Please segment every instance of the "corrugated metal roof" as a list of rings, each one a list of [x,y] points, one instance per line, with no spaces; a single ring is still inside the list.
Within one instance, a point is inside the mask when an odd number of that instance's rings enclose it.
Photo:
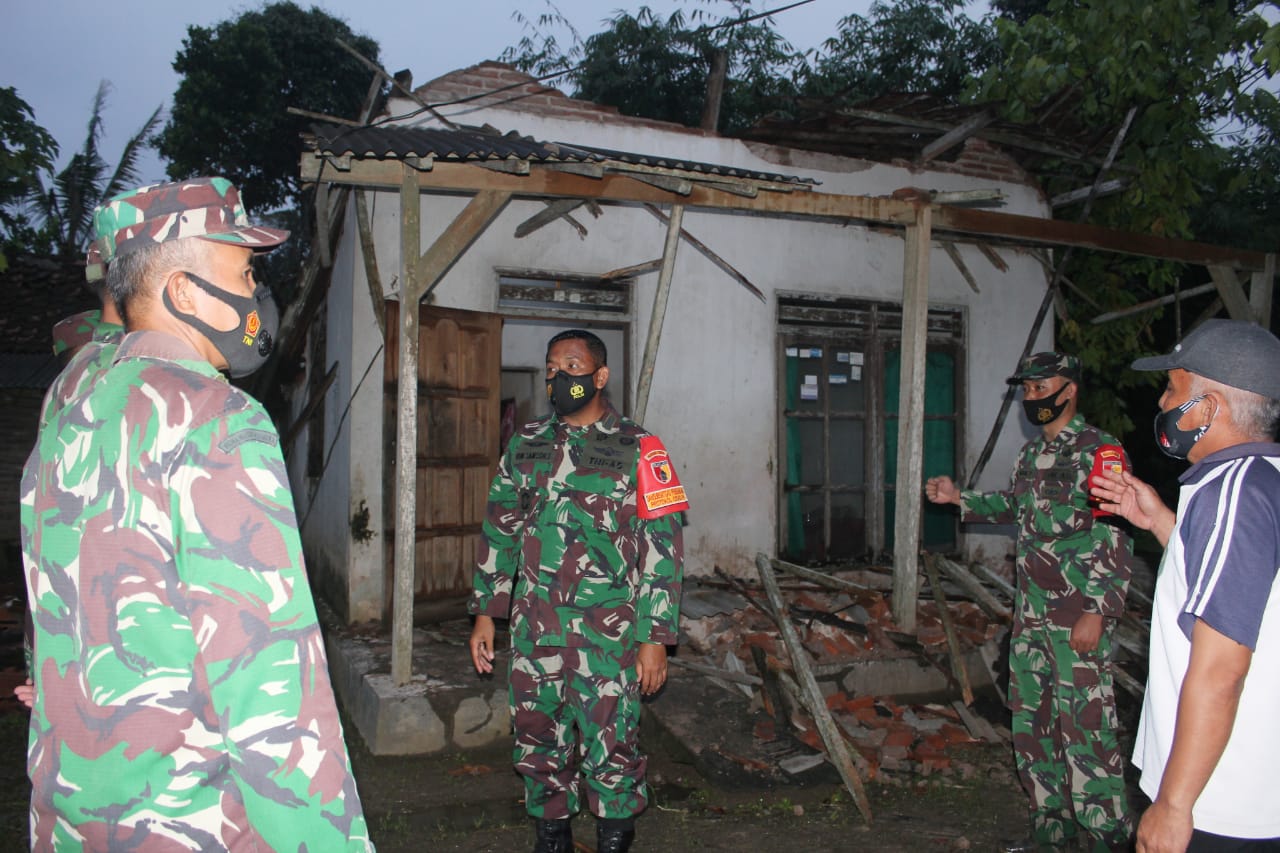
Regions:
[[[575,147],[563,152],[542,142],[512,132],[504,135],[481,130],[410,127],[347,127],[336,125],[314,125],[311,143],[318,153],[330,156],[349,156],[368,159],[400,159],[412,156],[456,161],[517,159],[538,162],[599,162],[604,159]]]
[[[365,159],[399,159],[414,157],[451,161],[522,160],[537,163],[594,163],[607,167],[611,163],[684,172],[693,180],[700,175],[713,179],[728,179],[812,186],[818,182],[810,178],[762,172],[734,167],[564,143],[539,141],[513,133],[500,134],[479,129],[449,129],[391,126],[359,128],[319,124],[313,126],[308,145],[318,154],[337,157],[348,156]]]
[[[697,173],[714,177],[722,177],[765,182],[815,185],[820,183],[813,178],[743,169],[738,167],[706,163],[662,156],[633,153],[593,147],[579,147],[578,150],[588,152],[608,160],[634,165]],[[555,143],[565,149],[572,147],[562,143]]]

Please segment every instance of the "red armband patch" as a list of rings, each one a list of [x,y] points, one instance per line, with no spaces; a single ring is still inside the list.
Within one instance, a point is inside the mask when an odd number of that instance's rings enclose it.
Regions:
[[[1109,470],[1119,473],[1125,470],[1125,461],[1123,448],[1117,445],[1105,444],[1097,448],[1092,468],[1087,479],[1086,486],[1093,486],[1095,478],[1100,478],[1103,472]],[[1099,509],[1095,500],[1090,497],[1091,511],[1094,518],[1109,516],[1113,513]]]
[[[680,483],[667,451],[658,437],[650,435],[641,438],[637,475],[637,492],[638,514],[643,519],[654,519],[675,512],[686,510],[689,506],[684,488]]]

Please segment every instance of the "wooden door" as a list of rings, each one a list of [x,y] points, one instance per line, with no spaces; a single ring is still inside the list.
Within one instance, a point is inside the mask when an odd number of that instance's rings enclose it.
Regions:
[[[416,601],[468,593],[484,516],[488,488],[495,470],[500,447],[501,315],[425,306],[420,309],[414,595]],[[398,303],[387,301],[384,428],[387,433],[384,478],[387,511],[386,590],[393,589],[395,502],[394,448],[398,386]]]

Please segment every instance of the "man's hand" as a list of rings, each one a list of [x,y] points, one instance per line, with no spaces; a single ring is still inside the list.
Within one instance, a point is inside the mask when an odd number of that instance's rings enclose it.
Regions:
[[[1138,826],[1136,847],[1137,853],[1185,853],[1193,832],[1192,813],[1188,810],[1177,809],[1164,803],[1158,799],[1145,812]]]
[[[925,482],[925,494],[929,501],[938,504],[951,504],[960,505],[960,490],[949,476],[939,476],[930,478]]]
[[[1096,650],[1102,633],[1104,616],[1094,613],[1083,613],[1073,625],[1069,642],[1070,648],[1078,654],[1087,654]]]
[[[1099,508],[1125,518],[1137,528],[1148,530],[1155,534],[1161,545],[1166,545],[1171,534],[1175,519],[1174,513],[1160,499],[1154,488],[1127,471],[1104,470],[1100,476],[1092,478],[1090,485],[1090,494],[1101,502]]]
[[[487,674],[493,671],[495,629],[493,619],[484,615],[476,615],[475,621],[469,642],[471,657],[477,672],[481,674]]]
[[[658,691],[666,681],[667,675],[667,652],[664,644],[641,643],[638,650],[636,667],[642,694],[649,695]]]
[[[23,685],[17,686],[14,691],[15,697],[28,709],[32,709],[34,705],[34,689],[32,679],[28,678]]]

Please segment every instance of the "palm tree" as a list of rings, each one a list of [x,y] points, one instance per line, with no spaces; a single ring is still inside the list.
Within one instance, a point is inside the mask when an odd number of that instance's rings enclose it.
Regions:
[[[66,166],[52,177],[51,185],[39,189],[28,202],[33,221],[47,249],[57,256],[69,258],[84,254],[92,237],[94,208],[105,200],[138,184],[137,164],[141,153],[152,145],[150,138],[160,125],[163,106],[157,107],[139,131],[128,140],[113,171],[99,152],[99,141],[103,131],[103,113],[111,84],[103,79],[95,95],[86,137],[81,150],[74,154]]]

